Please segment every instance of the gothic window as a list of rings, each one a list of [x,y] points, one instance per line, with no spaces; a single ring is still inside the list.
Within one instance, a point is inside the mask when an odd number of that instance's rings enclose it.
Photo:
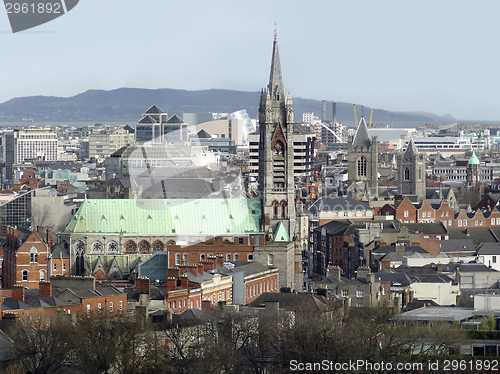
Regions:
[[[117,243],[113,241],[108,244],[108,250],[111,251],[116,251],[118,247]]]
[[[93,244],[93,251],[102,251],[103,247],[101,243],[98,241],[94,243]]]
[[[279,218],[279,206],[277,202],[273,202],[273,218]]]
[[[140,244],[140,247],[139,247],[141,251],[145,252],[149,251],[150,246],[148,242],[144,241]]]
[[[135,251],[136,246],[134,242],[130,241],[131,242],[128,242],[126,246],[126,250],[131,252],[134,251]]]
[[[155,251],[162,251],[163,249],[163,244],[160,242],[156,242],[153,247]]]
[[[367,162],[366,157],[362,156],[357,159],[357,175],[360,176],[366,177],[367,175]]]
[[[408,181],[409,179],[410,181],[410,171],[408,167],[406,167],[404,173],[404,179]]]
[[[183,264],[186,265],[188,264],[188,254],[184,253],[186,254],[183,254]]]
[[[30,249],[30,262],[33,263],[38,263],[38,254],[39,252],[37,247],[36,246],[32,246]]]
[[[419,169],[419,176],[418,177],[420,181],[422,178],[422,172],[420,167]]]
[[[287,203],[284,201],[282,201],[281,204],[281,218],[284,219],[285,219],[287,214],[286,215],[287,211]]]
[[[82,241],[78,241],[76,245],[76,247],[77,251],[81,251],[80,252],[84,250],[85,246],[85,245]]]

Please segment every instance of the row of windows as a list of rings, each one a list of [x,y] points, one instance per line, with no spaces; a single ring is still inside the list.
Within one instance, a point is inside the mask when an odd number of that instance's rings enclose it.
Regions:
[[[261,294],[261,293],[268,292],[277,291],[278,289],[278,285],[277,280],[273,278],[273,279],[265,281],[262,281],[258,283],[254,283],[253,285],[247,285],[245,289],[245,298],[254,298]]]
[[[22,281],[28,281],[28,275],[29,271],[25,269],[25,270],[22,271]],[[39,273],[40,273],[40,281],[45,281],[46,279],[46,271],[42,269]]]
[[[357,289],[356,292],[356,297],[359,298],[363,298],[364,296],[364,290]],[[346,298],[349,297],[349,291],[346,289],[342,289],[341,292],[342,297]]]
[[[178,308],[180,309],[182,308],[186,308],[186,299],[182,299],[184,300],[179,300],[177,304],[176,301],[170,302],[168,302],[168,308],[170,311],[170,309],[174,310]],[[192,299],[191,301],[190,299],[189,306],[190,304],[190,309],[192,309],[194,304]],[[198,309],[199,305],[199,299],[197,299],[196,302],[196,306]]]
[[[114,304],[113,302],[109,302],[109,310],[110,312],[114,312]],[[90,314],[91,312],[91,304],[87,304],[86,306],[87,314]],[[123,311],[123,301],[119,301],[119,311]],[[97,308],[98,312],[102,311],[102,303],[98,303]]]
[[[187,265],[188,263],[188,254],[186,253],[182,254],[182,257],[180,253],[176,253],[175,256],[175,265],[182,265],[180,264]],[[228,253],[225,257],[225,261],[228,262],[234,261],[235,262],[239,261],[239,255],[238,253],[232,254]],[[212,257],[214,255],[210,252],[207,256],[205,253],[201,253],[203,254],[200,254],[200,261],[205,261],[208,257]],[[247,259],[249,261],[253,261],[253,254],[248,254]]]

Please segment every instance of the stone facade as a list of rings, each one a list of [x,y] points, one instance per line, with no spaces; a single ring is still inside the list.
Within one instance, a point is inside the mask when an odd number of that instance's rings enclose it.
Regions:
[[[398,192],[402,195],[416,195],[419,201],[425,199],[426,193],[425,168],[425,158],[424,154],[419,153],[412,139],[411,139],[404,154],[398,155]]]
[[[350,183],[357,182],[365,182],[365,189],[368,190],[368,194],[372,197],[378,196],[378,141],[377,137],[369,138],[366,122],[362,117],[356,133],[354,137],[350,137],[348,143],[348,180]]]

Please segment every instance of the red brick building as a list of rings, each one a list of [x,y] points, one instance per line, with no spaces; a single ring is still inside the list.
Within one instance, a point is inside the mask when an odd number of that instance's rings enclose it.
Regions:
[[[7,227],[6,232],[6,239],[4,249],[3,274],[2,277],[3,288],[11,288],[15,285],[20,285],[34,289],[38,288],[40,281],[48,280],[48,261],[50,253],[50,248],[52,244],[50,241],[50,231],[44,232],[43,227],[38,227],[36,233],[24,228]]]

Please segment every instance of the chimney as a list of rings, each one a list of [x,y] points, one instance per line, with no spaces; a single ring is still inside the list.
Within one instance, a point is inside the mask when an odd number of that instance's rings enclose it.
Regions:
[[[25,298],[25,288],[24,286],[16,285],[12,287],[12,297],[11,295],[12,300],[24,302]]]
[[[198,275],[198,271],[197,269],[198,265],[182,265],[179,267],[181,272],[184,273],[187,271],[191,272],[194,276],[196,276]]]
[[[224,260],[224,256],[222,254],[218,254],[217,257],[217,265],[223,266]]]
[[[326,122],[327,121],[326,114],[326,100],[322,100],[322,122]]]
[[[42,297],[52,297],[52,290],[51,283],[47,281],[40,281],[39,284],[39,296]]]
[[[173,277],[170,277],[166,279],[166,289],[170,291],[175,291],[177,287],[177,279]]]
[[[181,273],[180,274],[180,269],[177,267],[173,267],[175,268],[168,268],[167,273],[169,277],[173,277],[177,279],[179,278]]]
[[[437,267],[437,271],[438,273],[442,273],[443,269],[443,266],[441,262],[438,262]]]
[[[202,263],[198,263],[197,269],[198,275],[203,275],[204,271],[204,265]]]
[[[203,270],[206,272],[210,272],[208,271],[213,270],[215,269],[215,263],[212,261],[204,261],[202,262],[203,266]]]
[[[390,259],[382,259],[380,263],[381,270],[382,269],[390,269],[391,262]]]
[[[459,286],[461,282],[461,277],[460,272],[458,267],[456,270],[456,281]]]
[[[369,280],[369,275],[371,272],[370,268],[365,266],[359,266],[357,270],[357,274],[356,278],[360,280],[368,282]]]
[[[221,237],[216,237],[214,241],[214,245],[218,246],[222,246],[223,244],[223,238]]]
[[[46,232],[46,242],[49,247],[49,249],[51,249],[53,244],[51,238],[51,233],[50,229],[47,229]]]
[[[42,226],[37,226],[37,233],[44,234],[44,227]]]
[[[209,312],[211,308],[211,301],[209,300],[202,300],[202,311],[207,312]]]
[[[333,123],[336,123],[337,120],[336,115],[336,102],[333,102],[332,105],[333,119]]]
[[[136,288],[139,289],[140,293],[145,293],[149,294],[150,292],[150,279],[146,277],[140,277],[136,279]]]
[[[340,281],[341,277],[341,271],[340,267],[336,266],[329,266],[327,269],[327,277],[329,277],[337,280]]]
[[[180,286],[186,289],[188,288],[189,281],[187,275],[183,274],[180,278]]]

